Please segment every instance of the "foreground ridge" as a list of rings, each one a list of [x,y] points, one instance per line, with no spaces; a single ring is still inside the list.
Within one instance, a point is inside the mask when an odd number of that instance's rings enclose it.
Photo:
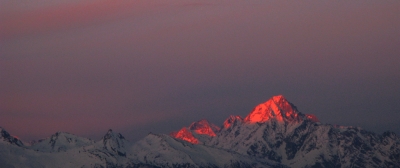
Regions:
[[[121,134],[108,130],[101,140],[95,141],[64,132],[58,132],[48,138],[41,140],[30,145],[26,145],[16,137],[12,136],[4,129],[0,127],[0,164],[5,167],[141,167],[400,167],[400,139],[394,132],[386,132],[380,135],[355,127],[339,126],[321,123],[315,115],[302,113],[282,95],[278,95],[271,98],[265,102],[258,105],[244,118],[232,115],[225,120],[220,128],[204,119],[195,122],[169,135],[161,134],[150,134],[136,143],[132,143],[126,140]]]

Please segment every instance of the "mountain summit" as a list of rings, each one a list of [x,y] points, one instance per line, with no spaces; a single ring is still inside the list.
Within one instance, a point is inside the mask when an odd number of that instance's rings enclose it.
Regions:
[[[206,120],[205,119],[192,123],[189,127],[189,129],[192,130],[198,134],[204,134],[212,137],[217,135],[214,133],[217,132],[221,129],[219,127],[213,124],[211,124]]]
[[[104,149],[109,150],[107,151],[113,152],[118,155],[122,156],[126,156],[125,145],[127,142],[127,140],[119,133],[115,133],[111,130],[113,129],[109,129],[105,136],[103,137],[101,141]]]
[[[193,144],[198,144],[199,142],[199,140],[193,136],[193,134],[187,129],[189,128],[184,127],[180,130],[175,132],[170,133],[171,136],[177,139],[179,139],[189,142]]]
[[[235,122],[240,122],[240,124],[243,120],[244,119],[240,116],[236,116],[232,115],[230,117],[225,120],[223,124],[223,128],[226,129],[230,127],[232,126],[230,125],[237,123]]]
[[[180,139],[194,144],[198,144],[200,142],[206,141],[211,137],[217,136],[216,135],[216,133],[220,131],[220,128],[217,126],[208,122],[208,121],[204,119],[192,123],[188,128],[184,127],[180,130],[179,131],[170,133],[171,136],[177,139]]]
[[[0,127],[0,142],[5,142],[10,144],[19,146],[23,146],[22,140],[21,142],[18,138],[11,135],[5,130],[4,129]]]
[[[298,122],[302,120],[302,117],[295,106],[289,102],[287,100],[284,96],[280,95],[273,97],[264,103],[260,104],[254,108],[254,109],[246,118],[245,116],[244,122],[253,123],[257,123],[257,122],[261,123],[265,122],[269,120],[275,120],[279,122]]]

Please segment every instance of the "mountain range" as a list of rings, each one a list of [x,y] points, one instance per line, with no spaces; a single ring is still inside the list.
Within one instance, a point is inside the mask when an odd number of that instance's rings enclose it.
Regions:
[[[149,134],[140,141],[133,143],[125,139],[121,134],[108,130],[101,140],[95,141],[64,132],[58,132],[48,138],[28,144],[11,135],[4,129],[0,127],[0,167],[91,167],[95,168],[106,167],[119,167],[123,168],[144,167],[400,167],[400,139],[394,132],[386,132],[380,135],[371,132],[358,127],[323,124],[314,115],[301,113],[294,105],[285,99],[282,95],[278,95],[257,106],[245,117],[231,115],[226,119],[220,127],[205,120],[201,120],[170,134]]]

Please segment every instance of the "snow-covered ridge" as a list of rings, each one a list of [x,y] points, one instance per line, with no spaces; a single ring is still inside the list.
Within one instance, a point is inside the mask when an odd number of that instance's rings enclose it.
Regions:
[[[84,138],[65,132],[57,132],[50,137],[45,139],[39,140],[38,142],[34,143],[30,146],[30,149],[32,149],[36,151],[47,152],[66,152],[66,151],[74,148],[78,148],[91,145],[95,142],[94,141]]]
[[[189,129],[192,130],[198,134],[202,134],[207,135],[212,137],[217,135],[214,133],[217,132],[221,129],[219,127],[215,125],[208,122],[208,121],[204,119],[193,123],[189,126]]]
[[[173,138],[179,139],[195,144],[203,143],[209,141],[210,137],[213,137],[222,129],[217,126],[211,123],[204,119],[200,120],[192,123],[189,127],[183,127],[181,130],[170,133],[170,136],[175,137]]]
[[[101,140],[95,141],[64,132],[58,132],[49,137],[31,145],[25,145],[17,138],[0,127],[0,159],[1,167],[400,167],[400,138],[392,132],[386,132],[381,136],[358,127],[332,125],[320,123],[315,115],[300,113],[296,107],[282,96],[278,95],[257,106],[244,119],[240,116],[231,116],[226,119],[220,128],[206,120],[201,120],[168,135],[162,134],[150,134],[136,143],[132,143],[126,140],[121,134],[108,130]]]
[[[253,125],[251,124],[270,122],[276,123],[279,125],[298,125],[300,122],[305,121],[319,122],[316,116],[311,114],[303,114],[299,112],[296,107],[292,104],[282,95],[274,96],[265,102],[258,105],[243,119],[241,116],[229,116],[224,122],[222,128],[226,129],[230,128],[232,124],[246,124]],[[210,137],[215,137],[217,132],[218,134],[221,129],[208,121],[204,119],[193,123],[187,128],[185,127],[178,131],[169,134],[173,137],[190,142],[194,144],[198,144],[200,142],[206,142],[210,139],[200,140],[198,139],[199,135],[207,135]],[[285,127],[285,129],[290,129],[289,127]]]
[[[230,127],[231,127],[231,125],[236,123],[237,122],[241,123],[242,121],[243,123],[243,118],[241,116],[237,116],[231,115],[230,117],[225,120],[223,124],[223,128],[226,129]]]
[[[11,135],[5,130],[1,127],[0,128],[0,142],[7,143],[18,146],[23,146],[23,144],[21,140],[18,140],[20,139],[16,137]]]

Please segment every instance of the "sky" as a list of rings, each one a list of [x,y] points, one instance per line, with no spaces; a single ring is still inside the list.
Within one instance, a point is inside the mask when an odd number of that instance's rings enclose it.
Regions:
[[[0,127],[25,141],[36,140],[48,137],[58,131],[68,132],[97,140],[101,138],[110,128],[132,141],[138,140],[150,133],[170,133],[201,119],[206,119],[217,125],[222,125],[223,121],[231,115],[245,116],[257,105],[266,101],[274,95],[282,94],[302,112],[316,115],[322,123],[360,127],[378,133],[388,130],[400,134],[400,0],[328,1],[304,0],[297,1],[231,0],[77,0],[0,0]]]

